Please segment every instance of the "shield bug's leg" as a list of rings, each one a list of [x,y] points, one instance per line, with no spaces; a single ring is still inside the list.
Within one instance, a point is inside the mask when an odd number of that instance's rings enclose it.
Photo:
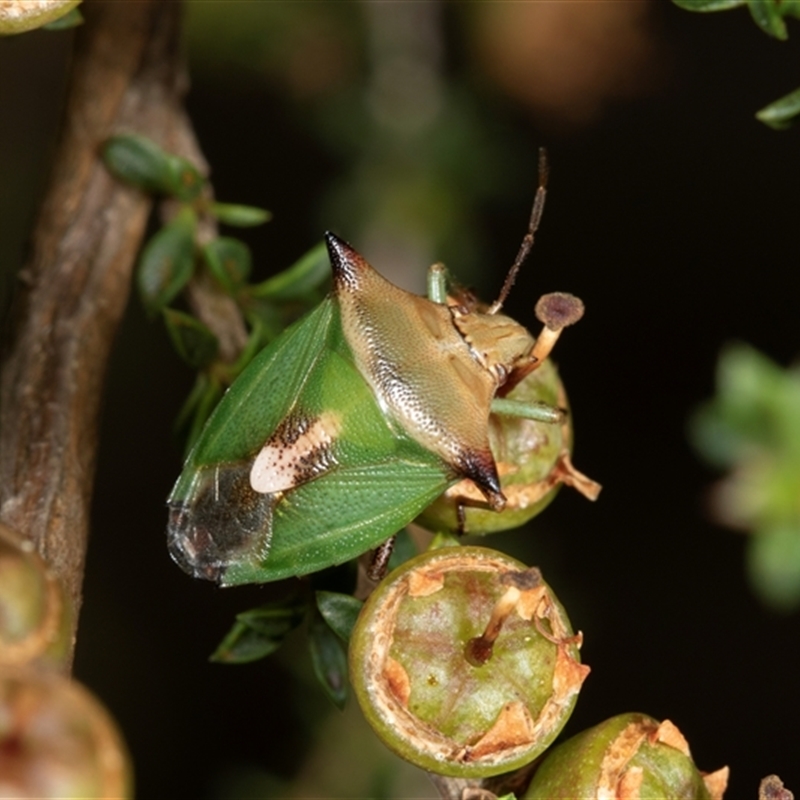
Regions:
[[[459,499],[456,504],[457,528],[457,534],[462,537],[466,532],[466,505]]]
[[[376,582],[380,582],[386,575],[388,568],[388,564],[393,551],[396,537],[392,536],[374,550],[367,573],[369,579]]]
[[[542,402],[525,402],[500,398],[496,398],[492,401],[491,408],[492,413],[508,416],[513,416],[551,424],[560,424],[564,422],[568,413],[566,409],[552,406]]]
[[[429,268],[427,277],[428,299],[437,304],[446,304],[447,296],[446,278],[447,274],[444,264],[437,262]]]
[[[322,474],[336,463],[332,453],[332,445],[339,433],[340,415],[333,411],[327,411],[315,416],[291,414],[284,419],[264,444],[254,460],[250,473],[250,484],[253,490],[259,493],[276,493],[290,490]]]

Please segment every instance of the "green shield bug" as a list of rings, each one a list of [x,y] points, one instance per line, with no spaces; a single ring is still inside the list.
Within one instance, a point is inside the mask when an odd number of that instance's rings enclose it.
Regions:
[[[528,231],[498,300],[487,309],[468,295],[448,297],[443,267],[429,271],[429,298],[408,293],[381,277],[351,246],[331,233],[325,234],[333,272],[333,292],[318,307],[288,329],[257,356],[222,399],[194,447],[169,498],[168,542],[172,558],[188,573],[227,585],[269,581],[306,574],[349,560],[382,543],[415,518],[447,490],[466,481],[477,490],[454,501],[461,519],[467,504],[499,512],[507,505],[488,433],[492,413],[562,424],[563,410],[505,397],[545,360],[562,328],[581,317],[584,308],[578,298],[563,294],[546,295],[536,307],[545,330],[535,339],[522,325],[499,312],[521,264],[530,250],[545,198],[544,168]]]

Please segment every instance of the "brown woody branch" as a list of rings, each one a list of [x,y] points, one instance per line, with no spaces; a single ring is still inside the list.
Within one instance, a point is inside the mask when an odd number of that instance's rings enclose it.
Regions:
[[[127,2],[88,2],[83,6],[86,23],[78,32],[63,127],[51,178],[33,235],[30,259],[19,275],[21,282],[13,311],[15,323],[4,357],[0,379],[0,520],[29,538],[63,584],[78,616],[95,464],[100,401],[111,344],[128,300],[131,272],[151,206],[150,198],[113,180],[99,158],[100,145],[112,132],[140,131],[169,149],[187,124],[180,105],[185,82],[179,48],[180,3],[161,0]]]

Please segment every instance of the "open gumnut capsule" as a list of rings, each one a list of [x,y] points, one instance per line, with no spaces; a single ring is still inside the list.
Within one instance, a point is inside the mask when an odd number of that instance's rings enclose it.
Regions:
[[[38,661],[45,663],[58,663],[67,653],[71,632],[71,613],[65,596],[57,580],[29,541],[15,531],[0,523],[0,666],[16,666]]]
[[[553,741],[569,717],[589,668],[579,663],[580,634],[573,636],[566,614],[536,568],[531,569],[500,552],[478,547],[446,547],[414,557],[389,575],[369,597],[354,628],[350,643],[350,677],[364,714],[384,743],[404,758],[430,771],[449,776],[483,777],[502,773],[528,764]]]
[[[79,684],[51,671],[40,669],[0,667],[0,798],[114,798],[121,800],[132,797],[132,780],[130,763],[126,748],[114,722],[99,701]]]
[[[549,753],[538,768],[524,798],[528,800],[550,800],[579,798],[603,800],[645,800],[651,798],[674,798],[678,800],[721,800],[727,784],[728,772],[727,766],[710,774],[700,773],[692,760],[687,742],[675,725],[667,720],[661,723],[643,714],[629,713],[614,717],[569,739]]]

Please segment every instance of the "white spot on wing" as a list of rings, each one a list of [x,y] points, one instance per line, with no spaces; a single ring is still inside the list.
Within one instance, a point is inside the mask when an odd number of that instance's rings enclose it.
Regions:
[[[333,412],[325,412],[315,419],[290,417],[283,422],[264,445],[256,457],[250,472],[250,484],[253,490],[260,493],[274,493],[286,491],[303,484],[325,472],[335,463],[330,448],[340,429],[340,417]]]

